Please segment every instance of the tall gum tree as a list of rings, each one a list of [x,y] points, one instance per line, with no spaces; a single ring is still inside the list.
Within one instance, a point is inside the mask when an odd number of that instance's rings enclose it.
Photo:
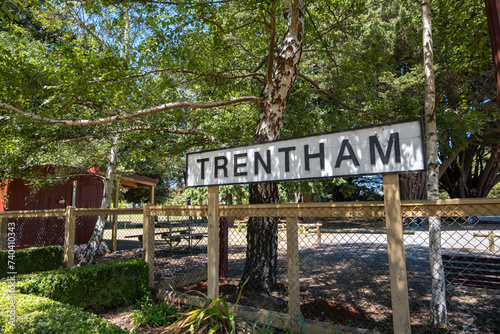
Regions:
[[[23,104],[24,109],[0,100],[0,107],[47,125],[70,127],[104,127],[108,136],[130,131],[164,131],[174,134],[201,135],[217,146],[225,145],[202,129],[202,125],[210,124],[211,118],[218,117],[217,108],[237,106],[246,103],[256,104],[260,110],[252,142],[259,142],[280,139],[285,112],[294,83],[298,75],[298,66],[301,59],[305,12],[303,0],[284,1],[249,2],[242,12],[239,4],[230,2],[207,1],[179,3],[169,3],[174,10],[162,15],[153,4],[149,6],[146,1],[143,9],[166,19],[181,29],[164,33],[160,26],[161,22],[155,22],[144,16],[149,28],[149,39],[156,38],[147,48],[171,48],[174,55],[169,60],[164,56],[153,57],[147,52],[137,55],[132,64],[128,64],[128,57],[115,53],[125,38],[133,38],[135,31],[132,25],[114,28],[112,15],[106,14],[111,11],[97,2],[88,2],[85,8],[88,12],[84,15],[76,8],[64,3],[65,12],[73,21],[78,32],[82,34],[84,41],[92,41],[92,46],[82,50],[80,45],[62,47],[59,56],[57,47],[53,54],[61,59],[69,54],[72,62],[65,65],[68,71],[54,70],[53,80],[59,79],[59,83],[36,92],[46,103]],[[247,263],[244,276],[252,273],[251,286],[261,290],[271,289],[276,283],[277,224],[275,219],[252,219],[248,235]],[[187,97],[177,102],[155,103],[140,85],[164,85],[172,80],[177,82],[170,88],[180,93],[194,94],[202,102],[193,102]],[[276,203],[279,199],[276,183],[252,185],[250,199],[251,203]],[[234,94],[234,84],[225,84],[223,80],[235,82],[251,77],[261,88],[260,96],[252,95]],[[252,45],[243,39],[250,35],[261,40],[267,35],[267,48],[247,49]],[[240,61],[227,56],[217,59],[223,50],[230,54],[234,45],[241,45]],[[90,65],[105,49],[107,58],[116,59],[112,64]],[[56,96],[65,90],[65,108],[53,102],[62,100]],[[250,70],[245,62],[247,57],[254,58],[254,71]],[[199,85],[186,85],[192,77],[199,77]],[[226,7],[236,6],[230,15],[221,14]],[[199,55],[212,56],[215,60],[211,64]],[[149,62],[145,68],[137,69],[141,62]],[[108,72],[99,72],[99,66],[105,66]],[[92,24],[85,24],[84,19],[93,18]],[[186,39],[180,40],[178,34],[181,30]],[[82,83],[78,85],[64,84],[72,81]],[[217,90],[213,90],[213,82],[218,82]],[[178,110],[190,110],[181,116]],[[112,38],[116,40],[114,45],[109,45]],[[248,72],[241,74],[243,65]],[[64,113],[67,119],[57,118]],[[54,112],[48,112],[51,103]],[[136,47],[135,52],[140,53],[140,47]],[[172,124],[164,119],[174,119]],[[159,114],[164,115],[163,119],[155,116]],[[268,54],[259,54],[263,49]],[[115,128],[119,121],[123,125]],[[246,92],[256,91],[253,87]],[[277,31],[284,31],[279,37]],[[108,61],[103,56],[101,62]],[[76,73],[80,76],[71,78]]]
[[[73,1],[51,0],[45,2],[38,17],[65,33],[60,42],[42,45],[43,56],[35,55],[34,43],[19,39],[15,29],[8,33],[0,32],[0,126],[21,137],[26,144],[53,138],[92,144],[92,138],[109,138],[118,134],[127,138],[125,146],[146,138],[165,143],[164,153],[181,154],[189,150],[201,150],[342,129],[423,115],[421,62],[421,38],[417,14],[420,3],[369,0],[311,1],[306,5],[301,1],[212,0],[166,1]],[[255,287],[264,290],[271,288],[275,282],[275,224],[272,220],[254,221],[249,236],[248,264],[244,273],[255,272]],[[252,185],[252,202],[277,202],[276,186],[272,184]],[[457,67],[470,69],[475,62],[464,62],[460,57],[462,48],[448,47],[444,51],[457,51],[457,56],[442,55],[441,62],[453,61]],[[433,0],[433,4],[442,4],[443,22],[460,22],[446,19],[464,10],[449,10],[450,2]],[[484,99],[467,98],[467,112],[489,105]],[[463,97],[464,81],[449,82],[441,79],[443,87],[455,87]],[[130,7],[130,24],[127,29],[118,12]],[[442,40],[472,35],[472,28],[456,35],[440,33]],[[123,44],[126,34],[131,40],[128,60],[124,54]],[[272,237],[268,243],[257,244],[266,229]],[[468,72],[457,70],[455,78],[469,78]],[[470,1],[457,1],[460,9],[469,8]],[[163,157],[149,152],[150,161]],[[440,99],[450,101],[452,97],[448,92]],[[8,139],[9,146],[15,147],[16,141]],[[469,108],[469,100],[476,105],[475,109]],[[474,85],[483,81],[473,78]],[[66,18],[60,25],[57,18]]]
[[[271,18],[271,27],[266,84],[261,95],[262,102],[260,104],[261,109],[256,132],[253,138],[254,143],[276,140],[280,138],[283,125],[283,120],[289,97],[298,72],[298,67],[302,52],[302,44],[304,32],[304,17],[305,11],[303,1],[283,1],[283,15],[287,28],[281,42],[277,47],[278,51],[275,62],[271,61],[274,54],[274,43],[276,12],[276,1],[272,3]],[[277,218],[263,217],[251,217],[247,226],[247,247],[245,267],[241,281],[243,282],[250,276],[248,287],[261,291],[266,291],[273,288],[276,284],[278,233]],[[259,183],[250,185],[250,203],[275,203],[279,201],[278,187],[276,183]]]
[[[425,86],[425,131],[427,162],[427,198],[431,200],[439,199],[439,173],[437,132],[435,98],[435,84],[434,73],[432,27],[430,0],[422,0],[422,9],[423,41],[424,68]],[[431,322],[434,327],[445,328],[447,322],[446,293],[445,285],[444,270],[441,253],[441,221],[440,217],[429,217],[429,252],[432,290],[431,309]]]

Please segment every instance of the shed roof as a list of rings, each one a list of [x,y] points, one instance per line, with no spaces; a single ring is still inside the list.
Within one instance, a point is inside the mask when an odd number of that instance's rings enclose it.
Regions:
[[[120,173],[118,177],[119,177],[119,181],[121,186],[125,188],[151,187],[153,187],[157,185],[158,184],[158,180],[142,176],[135,174],[122,174]]]

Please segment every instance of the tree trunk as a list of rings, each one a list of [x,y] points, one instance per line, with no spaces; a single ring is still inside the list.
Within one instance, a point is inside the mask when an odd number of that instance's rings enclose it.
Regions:
[[[439,169],[438,158],[437,131],[435,109],[435,88],[433,62],[433,50],[432,29],[430,5],[430,0],[422,0],[423,43],[425,86],[425,117],[427,160],[427,199],[439,199]],[[444,270],[441,253],[441,222],[440,217],[429,217],[429,244],[432,293],[431,308],[431,324],[436,327],[440,328],[444,328],[447,323],[446,294],[445,285]]]
[[[469,143],[467,149],[460,151],[457,155],[455,160],[445,170],[442,177],[441,184],[452,198],[479,198],[486,197],[494,186],[500,181],[500,144],[493,147],[488,147],[475,143]]]
[[[111,206],[113,195],[113,185],[116,173],[118,147],[115,140],[115,142],[111,149],[107,168],[106,177],[104,181],[103,200],[102,198],[101,208],[110,208]],[[95,264],[96,253],[101,243],[105,226],[106,216],[99,216],[91,237],[86,247],[85,252],[79,266]]]
[[[400,194],[401,200],[418,200],[426,198],[426,173],[422,172],[417,173],[411,173],[401,174],[399,178],[400,186]]]
[[[280,138],[284,115],[290,93],[298,72],[298,66],[302,51],[302,42],[304,30],[304,5],[302,0],[283,0],[284,8],[283,15],[287,24],[287,30],[278,48],[278,53],[273,65],[272,59],[274,54],[275,16],[275,10],[271,14],[271,26],[267,82],[261,95],[262,99],[260,116],[257,125],[257,129],[253,139],[253,143],[275,140]],[[242,283],[250,276],[248,283],[246,287],[258,292],[268,292],[276,286],[278,231],[278,223],[276,218],[264,217],[251,217],[247,226],[247,244],[246,261],[241,281]],[[274,183],[250,184],[250,204],[279,203],[278,185]]]

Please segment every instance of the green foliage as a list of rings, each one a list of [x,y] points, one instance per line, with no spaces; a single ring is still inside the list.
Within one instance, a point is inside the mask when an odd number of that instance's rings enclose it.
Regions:
[[[488,198],[500,198],[500,184],[496,184],[498,185],[494,186],[488,195]]]
[[[287,28],[281,14],[284,2],[248,0],[243,3],[230,1],[125,2],[95,1],[80,2],[55,0],[22,2],[13,0],[0,10],[6,20],[0,28],[0,100],[37,115],[58,119],[96,119],[127,114],[177,101],[215,102],[243,96],[261,96],[266,79],[273,2],[276,6],[276,37],[271,43],[280,43]],[[421,6],[416,1],[322,0],[307,4],[303,47],[298,76],[291,91],[286,97],[287,105],[281,138],[286,138],[423,116],[423,84]],[[119,170],[143,173],[161,180],[157,192],[159,202],[186,204],[187,198],[176,197],[172,189],[183,186],[183,156],[185,152],[251,143],[260,111],[258,103],[204,109],[180,108],[144,116],[137,120],[128,120],[91,127],[58,127],[24,117],[4,108],[0,115],[0,178],[10,177],[21,170],[19,166],[47,163],[76,164],[81,167],[104,165],[111,136],[120,135],[121,158]],[[432,2],[437,105],[436,109],[441,162],[480,137],[487,125],[498,120],[498,104],[484,4],[483,0],[436,1]],[[143,190],[132,190],[126,196],[133,202],[143,202],[148,196]],[[200,134],[188,134],[191,129],[217,138],[217,143]],[[203,194],[195,194],[192,203],[203,203]],[[293,200],[293,192],[287,192],[286,201]]]
[[[250,279],[250,275],[245,281],[240,288],[237,299],[232,312],[229,312],[227,302],[221,298],[214,300],[207,298],[204,305],[200,305],[196,308],[192,309],[187,312],[176,314],[180,317],[174,324],[177,328],[183,332],[196,333],[200,330],[207,329],[209,334],[219,331],[225,331],[232,334],[236,334],[236,310],[244,288]]]
[[[127,332],[114,325],[113,325],[91,313],[83,312],[80,308],[68,305],[46,298],[37,296],[21,294],[16,294],[16,318],[14,328],[10,323],[10,315],[8,312],[12,295],[10,294],[6,283],[0,283],[0,332],[8,334],[28,334],[43,333],[64,334],[68,333],[81,334],[93,333],[96,334],[125,334]]]
[[[139,299],[148,292],[148,266],[146,262],[140,260],[109,261],[103,264],[51,271],[28,275],[18,276],[18,288],[21,293],[33,294],[45,297],[71,305],[95,312],[114,307],[130,304]]]
[[[136,328],[141,325],[146,324],[157,327],[158,326],[167,326],[173,323],[177,318],[177,317],[173,315],[177,312],[177,308],[175,305],[167,303],[154,304],[149,294],[148,296],[143,297],[139,303],[138,302],[139,310],[134,310],[131,316],[132,318],[132,322]]]
[[[43,271],[47,271],[57,269],[62,267],[63,255],[63,248],[60,246],[46,246],[48,247],[31,248],[16,250],[13,257],[8,251],[0,251],[0,278],[7,277],[7,272],[17,272],[17,274],[25,274]],[[14,270],[9,269],[9,260],[14,263]]]
[[[270,313],[269,312],[263,324],[259,324],[256,320],[253,324],[251,324],[247,321],[245,324],[244,333],[247,334],[270,334],[274,333],[274,329],[272,326],[273,319],[272,321],[270,315],[272,314]]]
[[[178,325],[181,331],[192,333],[197,333],[199,330],[208,329],[208,333],[216,333],[214,332],[225,330],[231,333],[235,333],[236,329],[236,325],[234,317],[234,313],[229,313],[228,307],[226,301],[221,298],[214,300],[208,298],[204,305],[187,312],[178,314],[179,316]]]

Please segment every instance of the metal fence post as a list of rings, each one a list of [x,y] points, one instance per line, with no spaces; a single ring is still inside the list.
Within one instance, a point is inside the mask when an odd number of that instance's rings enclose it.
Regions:
[[[76,208],[73,206],[67,206],[65,213],[65,231],[64,248],[63,263],[65,267],[69,268],[74,267],[74,251],[75,239],[76,217]]]
[[[300,298],[299,267],[298,226],[298,217],[286,217],[287,252],[288,290],[289,298],[288,305],[289,315],[295,317],[299,317],[300,313]]]
[[[207,247],[208,263],[208,271],[207,290],[208,298],[214,300],[218,298],[219,294],[219,216],[219,186],[208,186],[208,243]]]
[[[149,287],[154,289],[154,246],[154,236],[155,230],[154,221],[151,217],[150,204],[144,204],[143,209],[143,239],[144,259],[149,265],[149,269],[148,273],[149,277]]]
[[[411,333],[408,290],[405,256],[401,205],[399,185],[399,179],[397,174],[383,175],[383,185],[387,235],[387,247],[388,251],[391,293],[394,333]]]

